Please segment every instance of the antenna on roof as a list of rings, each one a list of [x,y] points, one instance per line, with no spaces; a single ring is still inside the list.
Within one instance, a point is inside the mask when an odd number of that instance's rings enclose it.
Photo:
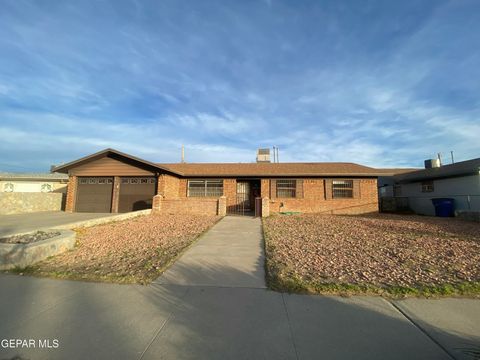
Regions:
[[[450,151],[451,155],[451,161],[453,165],[454,163],[454,152],[452,151]]]
[[[184,163],[185,161],[185,154],[184,145],[182,145],[181,152],[181,163]]]

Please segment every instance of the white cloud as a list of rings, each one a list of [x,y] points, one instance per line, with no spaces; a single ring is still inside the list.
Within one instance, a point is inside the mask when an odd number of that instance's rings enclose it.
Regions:
[[[104,147],[112,147],[157,161],[178,161],[181,145],[185,144],[192,161],[252,161],[256,147],[280,145],[282,160],[309,161],[353,161],[375,166],[416,165],[431,153],[455,150],[459,159],[479,156],[480,148],[476,138],[479,132],[478,68],[479,50],[469,46],[476,26],[472,19],[461,12],[462,5],[452,2],[418,15],[400,16],[388,23],[394,15],[367,18],[359,16],[360,23],[346,24],[334,5],[328,14],[320,4],[305,12],[287,2],[247,3],[200,7],[167,2],[151,6],[146,2],[136,1],[113,13],[108,2],[99,3],[93,9],[83,3],[57,6],[50,9],[39,3],[13,2],[0,13],[0,31],[5,34],[0,40],[0,152],[19,163],[26,160],[14,154],[29,152],[29,156],[45,164],[61,156],[66,161]],[[471,29],[465,34],[457,19],[449,16],[458,13],[468,19]],[[390,31],[392,35],[384,40],[380,35]],[[454,89],[460,94],[456,104]]]

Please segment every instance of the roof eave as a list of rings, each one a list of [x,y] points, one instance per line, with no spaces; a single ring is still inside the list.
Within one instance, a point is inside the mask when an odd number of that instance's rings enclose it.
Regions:
[[[464,171],[466,172],[461,172],[449,174],[426,174],[422,176],[421,175],[409,177],[404,177],[404,178],[399,176],[397,180],[395,181],[401,184],[417,182],[431,180],[437,180],[444,179],[461,177],[466,176],[477,175],[480,173],[477,171]]]
[[[384,174],[371,173],[373,174],[365,173],[323,173],[315,174],[311,173],[285,174],[226,174],[187,174],[189,173],[183,175],[183,177],[226,177],[230,178],[241,177],[262,178],[266,177],[270,178],[281,177],[367,177],[376,178]]]
[[[130,160],[147,165],[155,169],[157,169],[173,174],[182,176],[182,173],[169,169],[169,168],[158,165],[155,163],[130,155],[111,148],[108,148],[95,153],[70,162],[59,166],[53,167],[50,172],[68,173],[68,170],[73,167],[78,166],[84,163],[95,160],[104,156],[108,156],[110,154],[114,154],[118,156],[123,157]]]

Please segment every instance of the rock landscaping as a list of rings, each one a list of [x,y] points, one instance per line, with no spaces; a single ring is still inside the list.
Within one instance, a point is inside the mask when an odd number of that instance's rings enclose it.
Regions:
[[[60,232],[56,231],[44,232],[46,231],[37,231],[37,232],[26,234],[21,235],[17,235],[6,237],[0,238],[0,243],[11,244],[27,244],[36,242],[44,240],[60,235]]]
[[[480,224],[452,219],[437,218],[408,215],[395,215],[378,214],[365,216],[305,215],[295,216],[275,216],[264,220],[266,243],[268,280],[271,287],[278,290],[287,291],[326,293],[375,293],[395,295],[480,294]]]
[[[23,272],[37,275],[63,278],[126,283],[148,283],[158,277],[173,260],[201,234],[213,225],[219,218],[215,216],[173,215],[162,214],[143,216],[123,221],[77,230],[77,246],[72,250],[61,255],[50,258],[27,269],[22,269]]]

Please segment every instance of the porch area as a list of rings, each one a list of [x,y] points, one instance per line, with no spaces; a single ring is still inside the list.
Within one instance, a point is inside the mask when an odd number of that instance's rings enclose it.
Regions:
[[[257,217],[265,217],[269,216],[269,197],[268,199],[269,187],[268,180],[254,179],[224,179],[221,192],[216,189],[217,194],[209,194],[208,189],[206,184],[205,196],[198,196],[199,193],[197,183],[191,192],[187,182],[184,187],[185,191],[183,196],[174,197],[163,194],[156,195],[153,199],[153,211],[162,213],[173,214],[186,213],[193,214],[216,215],[222,216],[231,215]],[[179,195],[184,191],[180,190]]]

